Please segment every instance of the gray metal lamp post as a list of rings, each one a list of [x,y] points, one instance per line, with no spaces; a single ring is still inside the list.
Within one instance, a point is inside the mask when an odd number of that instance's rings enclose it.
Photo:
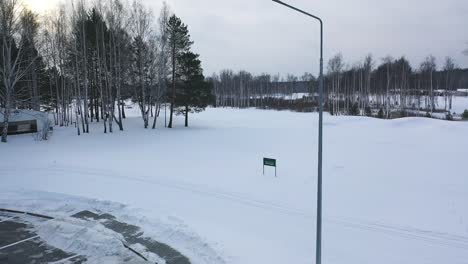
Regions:
[[[320,65],[319,88],[319,128],[318,151],[318,173],[317,206],[317,220],[316,243],[316,264],[321,264],[321,251],[322,229],[322,163],[323,141],[323,107],[324,103],[323,92],[323,23],[322,19],[316,16],[299,9],[283,2],[278,0],[272,0],[272,1],[285,6],[315,19],[320,22]]]

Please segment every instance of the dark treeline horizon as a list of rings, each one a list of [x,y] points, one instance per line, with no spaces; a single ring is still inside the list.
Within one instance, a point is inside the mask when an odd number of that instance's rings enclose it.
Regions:
[[[447,57],[439,66],[432,55],[427,56],[425,60],[415,67],[403,56],[397,59],[388,56],[376,62],[372,55],[367,55],[362,61],[352,64],[346,64],[340,52],[330,59],[327,64],[324,79],[326,98],[326,109],[333,114],[355,114],[368,115],[375,109],[382,110],[384,117],[390,117],[393,111],[406,112],[413,110],[423,111],[431,113],[442,110],[448,113],[452,108],[452,99],[458,89],[468,88],[468,69],[459,68],[453,58]],[[284,109],[292,109],[300,111],[314,111],[318,104],[317,99],[318,81],[317,76],[307,72],[299,76],[289,74],[283,76],[264,73],[256,75],[243,71],[222,70],[219,74],[214,74],[209,78],[213,82],[217,106],[254,107]],[[293,93],[308,93],[302,98],[290,98]],[[444,102],[442,106],[438,101],[436,96],[444,96]]]
[[[222,72],[228,70],[236,73],[241,72],[247,72],[254,76],[259,76],[265,74],[272,76],[279,76],[281,82],[287,82],[288,76],[294,76],[300,79],[305,74],[315,76],[313,77],[318,78],[318,71],[311,71],[306,69],[302,72],[278,71],[260,71],[256,70],[254,71],[247,69],[249,67],[239,67],[233,68],[227,67],[223,67],[218,70],[211,71],[211,76],[218,75]],[[356,65],[358,65],[364,61],[365,57],[370,56],[373,58],[374,65],[380,63],[384,60],[388,58],[392,58],[394,60],[401,58],[403,58],[408,61],[410,66],[414,69],[418,69],[420,65],[427,57],[427,56],[422,60],[419,62],[410,62],[407,55],[396,56],[390,55],[379,57],[376,56],[372,53],[364,53],[368,54],[360,60],[353,60],[345,63],[345,68],[349,69]],[[468,66],[462,66],[457,63],[457,59],[453,57],[448,56],[443,57],[439,58],[430,54],[428,56],[431,56],[435,58],[436,66],[436,71],[443,71],[443,62],[449,57],[451,58],[454,63],[456,69],[460,70],[464,70],[468,69]],[[465,56],[468,57],[468,48],[459,53],[461,57]],[[346,56],[340,52],[331,57],[335,57],[337,55],[341,55],[346,62]],[[324,67],[324,74],[327,75],[328,66],[325,62]],[[312,64],[316,61],[312,61],[311,64]],[[316,63],[318,67],[318,60]],[[324,58],[326,61],[327,57]]]

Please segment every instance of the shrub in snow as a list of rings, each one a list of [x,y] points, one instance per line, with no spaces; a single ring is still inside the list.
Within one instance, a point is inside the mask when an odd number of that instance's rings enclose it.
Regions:
[[[357,116],[361,113],[360,112],[359,108],[358,103],[354,103],[351,107],[349,112],[350,112],[349,114],[353,116]]]
[[[430,118],[432,118],[432,115],[428,112],[426,112],[425,117]]]
[[[464,120],[468,120],[468,110],[465,110],[462,115],[462,117]]]
[[[329,108],[330,115],[334,115],[334,113],[333,104],[329,103],[328,106],[328,110]]]
[[[453,116],[449,111],[446,115],[446,120],[452,121],[453,120]]]
[[[365,112],[366,116],[371,117],[372,115],[372,111],[370,106],[366,106],[365,108]]]
[[[382,108],[380,108],[377,116],[378,118],[383,119],[384,117],[384,112]]]

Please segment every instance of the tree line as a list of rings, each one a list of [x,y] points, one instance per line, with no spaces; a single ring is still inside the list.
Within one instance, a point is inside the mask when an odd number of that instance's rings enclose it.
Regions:
[[[83,0],[73,0],[40,17],[29,9],[19,0],[0,0],[0,113],[4,117],[1,141],[6,143],[10,116],[15,109],[47,110],[52,113],[54,125],[75,127],[78,135],[90,132],[90,123],[100,122],[104,133],[112,132],[116,129],[124,131],[125,103],[129,98],[138,105],[144,128],[155,128],[163,104],[170,103],[169,129],[173,127],[173,114],[184,115],[187,127],[189,114],[202,111],[207,105],[241,107],[254,107],[280,109],[292,109],[298,111],[314,111],[318,108],[317,77],[307,72],[301,76],[287,75],[254,74],[244,71],[224,70],[205,79],[198,54],[192,51],[193,44],[187,25],[164,4],[157,16],[139,0],[133,0],[129,4],[120,0],[95,1],[92,5]],[[326,110],[333,114],[374,115],[384,118],[390,118],[396,114],[407,115],[416,112],[424,112],[430,115],[437,111],[450,113],[456,89],[468,87],[468,69],[460,69],[452,58],[447,57],[439,67],[435,58],[429,55],[418,67],[413,67],[404,56],[397,59],[388,57],[378,60],[369,55],[359,62],[352,64],[345,63],[342,54],[337,54],[329,60],[325,78]],[[440,106],[440,97],[445,98]]]
[[[361,61],[350,65],[346,64],[340,52],[328,61],[327,72],[324,78],[324,86],[326,95],[325,109],[335,115],[377,115],[383,118],[389,118],[393,115],[409,115],[417,111],[431,114],[437,111],[451,113],[453,98],[456,94],[457,88],[468,88],[468,69],[460,69],[452,58],[446,57],[441,66],[437,67],[435,56],[430,55],[417,67],[413,67],[405,57],[395,59],[388,56],[378,61],[374,59],[372,55],[368,55]],[[300,111],[315,111],[318,106],[318,79],[310,73],[306,73],[299,77],[290,74],[285,77],[266,74],[254,75],[245,71],[241,71],[236,73],[231,70],[224,70],[210,78],[214,85],[214,92],[216,96],[216,105],[221,106],[272,108],[277,109],[290,109]],[[442,104],[438,98],[443,97]]]
[[[8,124],[12,109],[48,110],[53,113],[55,126],[75,126],[78,134],[90,132],[89,127],[91,122],[101,122],[104,133],[113,132],[116,128],[124,131],[125,107],[125,100],[130,99],[137,104],[141,113],[143,127],[155,129],[162,103],[170,103],[170,117],[168,127],[173,128],[173,114],[181,114],[185,116],[185,125],[188,126],[189,113],[202,111],[213,99],[211,91],[213,85],[205,80],[199,55],[193,52],[191,39],[187,25],[169,9],[165,2],[157,18],[140,0],[134,0],[128,5],[119,0],[96,1],[92,5],[83,0],[73,0],[70,5],[59,5],[56,9],[41,17],[30,10],[19,0],[2,0],[0,7],[0,47],[1,51],[0,80],[0,112],[4,117],[4,125],[2,133],[2,143],[7,141]]]

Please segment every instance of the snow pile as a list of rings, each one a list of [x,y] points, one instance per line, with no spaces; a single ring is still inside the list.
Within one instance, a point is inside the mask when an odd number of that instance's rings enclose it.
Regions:
[[[140,259],[123,246],[124,238],[119,234],[106,228],[98,221],[78,219],[70,216],[85,210],[111,214],[117,217],[120,221],[141,227],[144,231],[144,236],[172,246],[190,258],[192,263],[221,264],[225,263],[222,257],[180,220],[174,218],[158,219],[150,219],[141,214],[141,210],[128,207],[118,203],[78,197],[68,195],[44,192],[19,190],[3,190],[0,196],[0,208],[13,208],[24,211],[33,212],[39,212],[51,216],[55,216],[56,220],[34,222],[35,230],[41,238],[54,247],[70,252],[87,257],[87,263],[98,264],[105,260],[109,263],[121,263],[123,259],[132,259],[132,264]],[[142,254],[152,263],[164,264],[165,262],[162,258],[148,251],[142,244],[130,244],[131,248]]]
[[[10,112],[9,122],[27,121],[36,120],[37,124],[37,133],[36,138],[39,140],[43,140],[48,139],[49,130],[52,125],[49,119],[49,114],[45,112],[31,110],[25,109],[15,109]],[[0,109],[0,123],[4,123],[4,109]]]
[[[36,231],[39,236],[49,244],[64,251],[86,256],[88,263],[121,263],[128,259],[136,259],[135,255],[125,248],[122,242],[123,238],[118,234],[108,229],[97,223],[77,219],[67,218],[46,221],[35,225]]]
[[[16,109],[11,111],[9,121],[11,122],[22,121],[37,120],[38,128],[38,129],[43,126],[47,125],[49,120],[48,115],[48,113],[44,112],[37,111],[24,109]],[[4,109],[1,109],[0,114],[0,122],[4,122]]]

